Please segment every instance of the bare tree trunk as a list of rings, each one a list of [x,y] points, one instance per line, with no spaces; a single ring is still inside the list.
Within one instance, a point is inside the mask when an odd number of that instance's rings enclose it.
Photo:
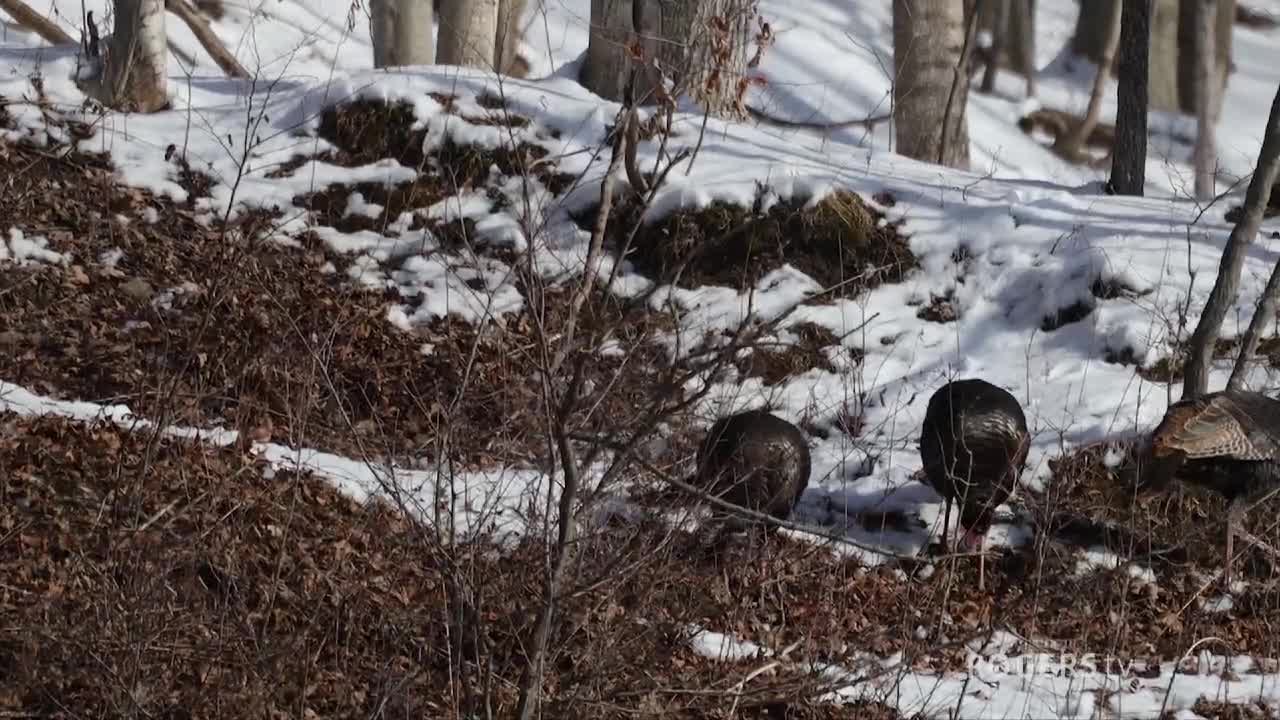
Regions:
[[[166,7],[183,20],[206,51],[229,77],[248,79],[250,75],[229,50],[225,47],[209,25],[207,19],[187,0],[165,0]]]
[[[435,63],[435,50],[433,36],[433,0],[369,0],[371,34],[374,56],[374,66],[378,68],[414,65],[428,65]]]
[[[519,62],[519,46],[522,39],[521,25],[527,4],[527,0],[499,0],[496,27],[495,50],[495,65],[499,73],[510,75],[521,74],[516,72]]]
[[[1025,3],[1015,1],[1012,22],[1014,30],[1012,34],[1015,39],[1012,45],[1015,50],[1011,56],[1016,59],[1016,68],[1026,76],[1026,94],[1028,98],[1037,97],[1036,75],[1038,70],[1035,58],[1035,0],[1026,0]]]
[[[1149,10],[1149,61],[1148,96],[1150,109],[1175,112],[1196,113],[1196,34],[1200,32],[1196,22],[1196,4],[1203,0],[1151,0],[1152,6]],[[1080,10],[1071,44],[1072,52],[1097,62],[1101,55],[1104,37],[1099,28],[1110,4],[1121,0],[1080,0]],[[1235,0],[1217,0],[1213,57],[1216,65],[1216,103],[1220,103],[1229,65]],[[1219,113],[1215,106],[1214,115]]]
[[[1117,95],[1117,113],[1115,139],[1112,155],[1111,190],[1117,194],[1141,196],[1144,192],[1147,147],[1148,77],[1149,62],[1148,53],[1149,27],[1151,7],[1150,0],[1124,0],[1120,42],[1120,71]]]
[[[1184,379],[1183,398],[1194,398],[1207,392],[1208,372],[1214,347],[1229,306],[1237,295],[1244,257],[1259,231],[1271,189],[1280,173],[1280,90],[1276,91],[1271,108],[1257,165],[1249,185],[1241,217],[1233,229],[1223,253],[1215,283],[1191,339]],[[1250,327],[1251,331],[1259,330],[1270,318],[1259,316],[1274,315],[1274,283],[1280,283],[1274,272],[1263,298],[1263,306],[1255,314]],[[1255,331],[1252,338],[1245,337],[1254,347],[1241,347],[1241,358],[1246,357],[1256,349],[1257,336]],[[1233,376],[1241,372],[1238,367]]]
[[[1090,96],[1085,114],[1070,132],[1059,134],[1055,141],[1054,151],[1073,161],[1080,161],[1084,154],[1082,149],[1087,139],[1100,121],[1102,107],[1102,103],[1110,74],[1108,70],[1111,66],[1120,41],[1122,5],[1118,2],[1112,6],[1110,21],[1106,29],[1107,35],[1107,42],[1098,64]]]
[[[166,12],[163,0],[116,0],[113,33],[108,43],[101,76],[90,83],[92,92],[103,104],[116,110],[148,113],[163,109],[169,105],[167,94],[167,39],[165,27]]]
[[[497,55],[496,40],[498,36],[498,10],[499,0],[449,0],[440,7],[438,64],[455,65],[494,70]]]
[[[1178,96],[1170,106],[1152,105],[1159,109],[1174,110],[1190,114],[1198,113],[1200,74],[1200,39],[1206,31],[1212,36],[1212,48],[1209,53],[1211,69],[1207,77],[1211,83],[1214,101],[1211,105],[1211,113],[1215,118],[1219,114],[1221,98],[1225,88],[1228,71],[1235,12],[1235,0],[1216,0],[1208,10],[1209,18],[1202,19],[1204,0],[1178,0],[1176,77]]]
[[[893,21],[895,80],[893,90],[896,152],[911,158],[967,170],[969,158],[969,139],[967,129],[967,74],[962,73],[959,80],[964,86],[956,99],[956,107],[945,125],[946,104],[956,77],[955,72],[961,61],[965,37],[964,6],[958,2],[935,2],[928,0],[893,0]],[[944,145],[948,156],[941,157]]]
[[[661,100],[661,78],[650,63],[655,57],[680,94],[686,94],[712,114],[720,117],[737,118],[746,116],[740,100],[746,88],[751,27],[757,16],[753,0],[591,0],[591,34],[580,80],[589,90],[607,99],[620,101],[634,68],[626,50],[631,43],[643,50],[645,67],[637,68],[636,104],[649,105]]]
[[[987,94],[994,92],[996,79],[1002,62],[1006,36],[1009,34],[1009,30],[1012,0],[987,0],[980,11],[982,27],[990,33],[991,41],[988,51],[987,60],[980,91]]]
[[[1194,175],[1194,192],[1197,200],[1205,202],[1213,198],[1216,188],[1215,177],[1216,155],[1215,131],[1216,125],[1214,92],[1218,84],[1215,77],[1214,45],[1216,18],[1216,0],[1199,0],[1194,4],[1198,30],[1195,34],[1197,49],[1196,85],[1197,95],[1197,138],[1193,155]]]
[[[21,26],[34,31],[44,39],[54,45],[75,45],[76,41],[72,38],[56,24],[37,12],[21,0],[0,0],[0,8]]]
[[[1115,5],[1121,4],[1121,0],[1080,0],[1076,23],[1070,46],[1072,53],[1098,64],[1104,53],[1108,41],[1107,27]],[[1112,66],[1108,71],[1115,72],[1116,68]]]

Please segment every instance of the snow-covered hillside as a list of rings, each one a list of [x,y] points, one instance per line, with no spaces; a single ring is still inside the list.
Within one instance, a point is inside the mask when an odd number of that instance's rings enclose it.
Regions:
[[[660,287],[651,304],[679,308],[679,323],[664,340],[674,356],[710,331],[734,329],[748,311],[765,321],[789,312],[778,339],[793,344],[801,322],[824,328],[840,340],[822,350],[829,362],[771,384],[761,377],[727,377],[694,411],[700,425],[730,410],[767,404],[812,432],[813,476],[795,520],[871,548],[917,554],[940,532],[941,501],[912,476],[921,468],[916,443],[930,393],[952,376],[979,376],[1012,391],[1025,408],[1034,441],[1023,481],[1031,494],[1046,492],[1054,458],[1095,443],[1122,442],[1154,425],[1180,387],[1150,380],[1195,326],[1231,228],[1224,203],[1205,210],[1186,198],[1189,148],[1156,139],[1149,150],[1147,198],[1113,197],[1099,192],[1105,171],[1069,166],[1015,126],[1028,105],[1017,78],[1005,75],[995,95],[971,94],[972,172],[952,171],[892,154],[887,123],[868,136],[859,129],[810,130],[710,121],[690,172],[673,172],[646,219],[723,202],[750,207],[767,187],[766,202],[804,200],[813,206],[839,191],[855,191],[905,237],[920,266],[861,295],[806,302],[824,286],[790,263],[771,268],[747,291],[716,285]],[[50,112],[91,123],[82,150],[107,153],[121,182],[185,204],[199,225],[275,212],[271,241],[341,259],[317,269],[386,297],[383,320],[398,332],[427,334],[447,316],[475,327],[501,325],[529,310],[514,257],[530,252],[537,272],[555,284],[581,273],[590,236],[573,217],[594,205],[609,157],[596,154],[619,108],[586,92],[573,79],[585,45],[589,2],[561,0],[529,13],[526,51],[535,77],[516,81],[443,66],[373,71],[364,15],[338,0],[275,0],[254,4],[227,1],[213,28],[259,78],[252,84],[224,80],[186,28],[171,18],[171,40],[202,61],[192,72],[171,57],[173,110],[147,116],[79,115],[74,50],[50,48],[11,24],[0,38],[0,94],[9,123],[3,141],[54,144],[68,140]],[[770,80],[750,101],[768,114],[793,121],[836,123],[886,112],[892,61],[890,3],[767,1],[761,7],[778,36],[760,70]],[[967,686],[965,673],[904,672],[875,682],[903,712],[939,717],[959,706],[964,717],[1156,717],[1162,707],[1188,717],[1199,696],[1238,703],[1260,698],[1280,708],[1280,687],[1270,675],[1221,676],[1173,674],[1176,657],[1164,657],[1165,665],[1141,679],[1008,675]],[[549,175],[525,181],[495,165],[463,192],[389,209],[354,188],[414,183],[416,169],[398,161],[339,162],[353,150],[326,139],[325,111],[360,98],[409,104],[429,156],[448,145],[539,147],[557,172],[583,179],[563,193]],[[1218,132],[1224,188],[1252,171],[1271,99],[1280,83],[1279,32],[1236,27],[1232,75]],[[1039,3],[1037,35],[1041,104],[1079,110],[1085,103],[1093,69],[1066,56],[1075,3]],[[384,490],[387,469],[331,447],[301,448],[274,434],[256,446],[273,464],[311,469],[358,498]],[[510,462],[464,474],[465,494],[507,507],[503,529],[524,530],[520,512],[547,479],[532,464]],[[103,256],[84,257],[16,217],[0,218],[0,264],[105,267]],[[0,374],[0,410],[126,419],[128,404],[21,386]],[[1280,221],[1270,220],[1246,259],[1240,292],[1223,329],[1228,339],[1242,332],[1277,257]],[[432,222],[473,221],[475,243],[510,251],[475,254],[453,246]],[[1010,513],[990,534],[989,545],[1023,545],[1033,536],[1027,516]],[[402,468],[397,479],[427,509],[438,503],[429,468]],[[643,293],[655,281],[624,262],[610,290],[622,297]],[[79,31],[80,2],[34,0],[73,35]],[[869,512],[908,517],[922,526],[872,531],[852,518]],[[675,149],[697,143],[702,116],[684,113],[675,122]],[[342,212],[307,209],[296,198],[324,191],[337,192]],[[494,98],[530,123],[512,127],[489,121]],[[832,432],[853,404],[860,415],[861,433]],[[196,197],[179,159],[212,180]],[[1249,378],[1255,389],[1273,388],[1272,370],[1263,362]],[[1081,552],[1082,564],[1112,570],[1117,560]],[[232,442],[231,418],[224,429],[204,428],[214,443]],[[863,548],[852,553],[869,567],[888,557]],[[657,143],[643,143],[641,164],[655,164]],[[1210,387],[1223,386],[1230,365],[1220,365]],[[342,224],[351,215],[372,221],[354,230]],[[101,17],[107,3],[93,0],[85,5]],[[716,652],[710,630],[700,651]],[[126,216],[120,226],[157,220]],[[945,318],[926,312],[944,304]]]

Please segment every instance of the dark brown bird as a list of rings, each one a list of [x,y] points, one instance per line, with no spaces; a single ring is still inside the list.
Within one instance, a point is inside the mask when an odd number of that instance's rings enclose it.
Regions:
[[[780,519],[788,519],[797,501],[808,486],[811,469],[810,450],[804,436],[796,426],[762,410],[750,410],[722,418],[712,425],[698,453],[697,484],[724,501]]]
[[[920,439],[920,451],[926,480],[945,500],[942,548],[948,549],[947,538],[952,504],[958,502],[961,509],[959,525],[967,529],[960,544],[966,549],[980,552],[979,590],[985,586],[985,558],[982,554],[984,537],[991,526],[995,509],[1010,497],[1025,464],[1031,442],[1023,410],[1014,395],[980,378],[952,381],[936,391],[929,401]]]
[[[1228,500],[1224,581],[1230,583],[1234,535],[1280,558],[1280,553],[1241,528],[1241,521],[1248,508],[1280,488],[1280,402],[1257,392],[1226,390],[1171,404],[1140,457],[1137,470],[1137,488],[1146,494],[1164,488],[1174,479],[1213,490]]]

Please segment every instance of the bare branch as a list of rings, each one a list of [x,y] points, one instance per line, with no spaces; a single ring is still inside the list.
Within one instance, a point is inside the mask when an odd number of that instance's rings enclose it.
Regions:
[[[1247,248],[1254,240],[1259,231],[1271,189],[1280,173],[1280,89],[1278,89],[1271,107],[1257,166],[1248,188],[1242,213],[1231,234],[1224,250],[1213,288],[1191,339],[1184,377],[1183,398],[1189,399],[1207,392],[1209,366],[1212,360],[1212,352],[1229,306],[1238,293],[1240,277]],[[1262,301],[1267,313],[1274,314],[1274,300],[1267,304],[1274,285],[1269,280],[1268,293]],[[1247,345],[1241,348],[1241,357],[1245,357],[1255,349]],[[1233,380],[1239,385],[1239,359],[1233,373]],[[1256,322],[1264,307],[1260,307],[1254,318]],[[1252,340],[1256,348],[1256,331]],[[1273,272],[1272,281],[1277,281]]]
[[[166,0],[166,8],[172,12],[185,22],[202,46],[229,77],[248,79],[251,75],[226,48],[212,30],[204,17],[186,0]]]

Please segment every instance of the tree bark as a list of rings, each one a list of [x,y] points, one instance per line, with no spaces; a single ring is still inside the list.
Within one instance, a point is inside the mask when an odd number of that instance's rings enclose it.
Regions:
[[[1197,59],[1195,88],[1197,92],[1196,114],[1197,118],[1197,138],[1193,154],[1194,178],[1194,193],[1197,201],[1206,202],[1212,199],[1216,190],[1215,174],[1216,158],[1215,130],[1216,126],[1214,91],[1218,84],[1214,79],[1215,61],[1215,50],[1216,0],[1201,0],[1194,4],[1199,32],[1194,34],[1197,50],[1195,54]]]
[[[440,6],[438,64],[462,66],[494,70],[497,50],[495,45],[498,34],[498,10],[499,0],[448,0]]]
[[[1085,158],[1083,147],[1100,120],[1103,100],[1110,75],[1109,71],[1120,42],[1122,5],[1116,2],[1111,8],[1111,16],[1106,26],[1107,42],[1098,64],[1086,112],[1070,131],[1058,135],[1055,141],[1054,150],[1071,161],[1078,162]]]
[[[1230,305],[1238,293],[1240,277],[1245,256],[1260,228],[1271,189],[1280,173],[1280,89],[1278,89],[1272,103],[1256,168],[1249,185],[1241,217],[1233,229],[1223,253],[1215,283],[1191,339],[1184,377],[1183,398],[1188,400],[1207,392],[1208,370],[1212,360],[1212,351],[1221,331],[1221,326]],[[1259,320],[1259,312],[1255,312],[1254,322],[1265,322],[1266,318]],[[1240,353],[1252,352],[1252,348],[1242,347]],[[1274,289],[1269,280],[1268,289]],[[1264,293],[1263,303],[1268,299]],[[1274,313],[1274,304],[1269,309]],[[1256,348],[1256,334],[1253,340]],[[1280,280],[1273,275],[1272,280]]]
[[[893,21],[895,80],[893,90],[896,152],[911,158],[966,170],[969,162],[969,139],[967,129],[967,74],[962,72],[958,79],[955,72],[961,61],[965,36],[964,7],[960,2],[936,2],[929,0],[893,0]],[[953,81],[961,83],[950,117],[944,126],[944,116]],[[944,144],[947,150],[946,156],[941,156]]]
[[[73,45],[77,42],[72,38],[56,24],[37,12],[21,0],[0,0],[0,10],[3,10],[21,26],[36,32],[41,38],[54,45]]]
[[[987,94],[994,92],[998,72],[1005,60],[1002,56],[1005,51],[1005,40],[1010,34],[1010,20],[1012,0],[987,0],[980,9],[980,27],[990,33],[991,41],[987,51],[987,59],[980,91]]]
[[[526,0],[499,0],[496,25],[495,52],[495,65],[500,73],[509,75],[522,74],[517,72],[519,65],[519,48],[522,37],[522,22],[527,3]]]
[[[1149,66],[1148,47],[1151,5],[1150,0],[1124,0],[1120,41],[1120,73],[1117,92],[1117,112],[1115,141],[1112,155],[1111,190],[1118,194],[1140,196],[1144,194],[1147,141],[1148,83]]]
[[[1149,101],[1150,109],[1193,114],[1197,112],[1196,65],[1197,4],[1204,0],[1152,0],[1149,24],[1149,54],[1150,60]],[[1095,61],[1101,57],[1105,36],[1100,30],[1111,4],[1121,0],[1082,0],[1071,44],[1072,52]],[[1229,66],[1236,0],[1217,0],[1214,45],[1216,88],[1214,114],[1218,114]]]
[[[752,0],[592,0],[589,44],[580,79],[588,89],[606,99],[621,101],[634,66],[628,55],[628,44],[638,46],[644,53],[644,66],[637,68],[636,104],[650,105],[660,100],[662,79],[650,62],[655,57],[679,94],[686,94],[714,116],[729,118],[746,117],[741,97],[746,88],[751,27],[757,15]]]
[[[151,113],[166,108],[169,104],[167,93],[167,40],[165,24],[166,12],[163,0],[116,0],[113,33],[107,45],[102,75],[94,92],[102,103],[119,111]]]
[[[1035,0],[1013,0],[1010,21],[1009,47],[1010,67],[1026,76],[1026,94],[1028,98],[1036,96],[1036,75],[1038,71],[1035,58]]]
[[[229,50],[225,47],[209,25],[204,15],[197,10],[188,0],[165,0],[165,5],[186,24],[208,54],[229,77],[248,79],[250,75]]]
[[[433,38],[433,0],[369,0],[371,39],[374,55],[374,66],[378,68],[417,65],[428,65],[435,63],[435,44]]]
[[[994,91],[997,72],[1000,68],[1026,76],[1027,97],[1035,96],[1034,21],[1034,0],[988,0],[982,4],[979,28],[991,33],[992,42],[987,57],[987,62],[980,90],[986,94]]]

